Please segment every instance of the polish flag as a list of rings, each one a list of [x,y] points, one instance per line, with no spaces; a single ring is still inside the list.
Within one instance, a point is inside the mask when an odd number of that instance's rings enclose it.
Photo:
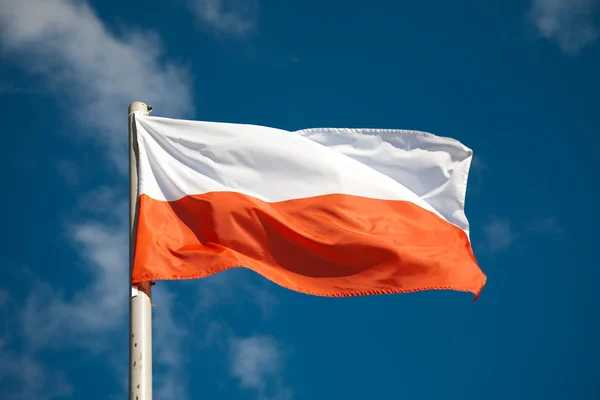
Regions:
[[[248,268],[283,287],[307,294],[323,296],[351,296],[402,293],[433,289],[472,292],[477,298],[487,279],[478,266],[470,244],[468,221],[464,213],[466,186],[473,151],[455,140],[417,131],[354,129],[310,129],[293,132],[254,125],[189,121],[135,114],[138,167],[138,212],[132,278],[134,284],[146,281],[203,278],[234,267]]]

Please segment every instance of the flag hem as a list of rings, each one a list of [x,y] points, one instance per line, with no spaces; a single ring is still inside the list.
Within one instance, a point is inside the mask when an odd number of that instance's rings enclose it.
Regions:
[[[355,133],[373,135],[385,134],[386,135],[396,135],[400,134],[413,135],[435,139],[439,139],[443,141],[447,141],[459,144],[465,148],[465,150],[472,154],[472,150],[456,139],[449,137],[441,136],[428,132],[416,130],[404,129],[374,128],[334,128],[331,127],[327,128],[307,128],[294,131],[291,132],[299,134],[310,133]]]
[[[478,289],[473,290],[451,286],[432,286],[410,289],[404,289],[400,288],[394,289],[363,290],[351,291],[345,293],[323,292],[317,292],[299,287],[295,287],[277,282],[243,265],[233,265],[229,266],[221,267],[202,273],[180,276],[153,274],[145,275],[132,281],[132,285],[145,281],[168,280],[174,281],[177,280],[188,280],[206,278],[224,271],[236,268],[245,268],[272,282],[277,285],[286,289],[309,295],[323,297],[337,297],[341,298],[348,297],[356,297],[372,295],[404,294],[432,290],[444,290],[473,293],[474,297],[473,302],[477,301],[483,288],[487,281],[487,277],[482,271],[482,276],[480,280]]]

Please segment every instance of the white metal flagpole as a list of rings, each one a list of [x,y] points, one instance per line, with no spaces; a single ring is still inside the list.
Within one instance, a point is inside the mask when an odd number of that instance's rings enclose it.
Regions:
[[[129,362],[129,392],[130,400],[152,400],[152,309],[151,292],[152,282],[143,282],[131,286],[130,305],[130,331],[129,339],[130,343]],[[135,120],[136,115],[148,115],[152,108],[142,102],[132,102],[129,107],[129,155],[130,215],[129,255],[130,265],[129,284],[131,284],[138,206],[138,150],[137,146]]]

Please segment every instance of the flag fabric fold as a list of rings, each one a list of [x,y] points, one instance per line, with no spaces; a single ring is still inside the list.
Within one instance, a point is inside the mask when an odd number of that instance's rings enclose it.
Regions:
[[[312,129],[293,132],[252,125],[192,121],[136,115],[135,122],[138,148],[139,200],[134,262],[132,276],[133,284],[141,281],[202,278],[235,267],[246,267],[282,286],[303,293],[324,296],[352,296],[372,294],[400,293],[437,289],[468,291],[478,296],[487,279],[475,261],[469,238],[469,224],[464,212],[466,187],[473,152],[458,141],[421,132],[407,131],[350,129]]]

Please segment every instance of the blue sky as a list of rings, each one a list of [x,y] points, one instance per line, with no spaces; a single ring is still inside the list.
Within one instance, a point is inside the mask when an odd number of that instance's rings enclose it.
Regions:
[[[247,270],[229,271],[204,280],[159,283],[155,286],[154,339],[155,399],[463,399],[597,399],[600,394],[598,300],[595,290],[600,277],[596,251],[599,216],[594,212],[598,178],[593,167],[599,143],[600,4],[591,0],[456,1],[452,2],[205,0],[126,2],[111,0],[0,0],[0,94],[3,184],[0,264],[4,272],[0,287],[0,391],[2,399],[118,399],[126,397],[128,344],[127,215],[127,105],[136,99],[150,103],[158,116],[261,124],[290,130],[313,127],[378,127],[422,130],[459,139],[475,151],[467,200],[473,247],[489,282],[475,304],[467,293],[437,292],[341,299],[317,298],[282,289]]]

